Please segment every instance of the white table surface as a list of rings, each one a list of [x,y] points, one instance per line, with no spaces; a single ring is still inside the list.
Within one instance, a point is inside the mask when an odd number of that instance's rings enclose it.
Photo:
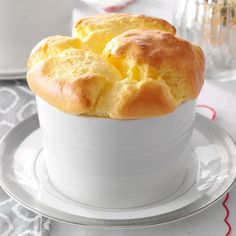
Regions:
[[[226,212],[222,205],[223,199],[202,212],[183,220],[159,226],[154,226],[142,229],[122,230],[106,230],[86,228],[57,222],[53,221],[51,225],[52,229],[51,236],[112,236],[116,235],[123,236],[155,236],[159,235],[164,236],[193,236],[206,235],[219,236],[226,235],[227,229],[224,219]],[[236,81],[228,82],[210,81],[206,81],[198,101],[199,104],[205,104],[214,108],[217,113],[217,117],[216,122],[224,126],[236,140]],[[140,0],[132,4],[123,11],[127,12],[140,13],[157,16],[166,19],[171,22],[172,20],[172,10],[175,5],[173,0]],[[232,226],[232,231],[231,235],[236,235],[236,186],[230,191],[230,197],[228,201],[228,206],[230,210],[230,214],[229,221]]]

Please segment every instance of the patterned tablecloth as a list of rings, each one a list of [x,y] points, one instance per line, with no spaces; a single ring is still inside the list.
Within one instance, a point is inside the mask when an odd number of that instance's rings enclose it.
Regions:
[[[36,235],[45,236],[49,235],[50,224],[49,220],[34,213],[30,211],[16,202],[5,194],[0,187],[0,236],[17,236],[24,235],[30,236]],[[20,81],[15,81],[0,81],[0,139],[7,131],[13,127],[19,122],[23,120],[31,115],[36,112],[35,100],[33,95],[30,91],[27,85],[25,80]]]
[[[0,138],[10,129],[16,124],[22,120],[23,120],[31,115],[36,112],[35,100],[33,95],[29,89],[25,80],[14,80],[10,81],[0,81]]]

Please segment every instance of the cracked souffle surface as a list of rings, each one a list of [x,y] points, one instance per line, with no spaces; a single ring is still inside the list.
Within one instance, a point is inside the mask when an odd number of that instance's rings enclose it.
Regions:
[[[173,111],[184,102],[195,99],[199,94],[204,81],[204,75],[205,61],[203,52],[198,46],[176,36],[174,27],[164,20],[141,15],[109,14],[81,19],[73,28],[73,37],[59,36],[52,36],[40,41],[32,51],[28,61],[27,81],[34,93],[59,110],[77,115],[101,116],[117,119],[135,119],[165,115]]]

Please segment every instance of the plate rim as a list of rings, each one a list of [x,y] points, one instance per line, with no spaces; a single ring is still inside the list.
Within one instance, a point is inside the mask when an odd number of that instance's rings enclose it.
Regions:
[[[26,74],[27,69],[26,71],[25,67],[23,70],[23,68],[21,69],[0,69],[0,76],[10,76],[17,75]]]
[[[0,73],[0,81],[9,80],[24,79],[26,79],[26,75],[27,73],[25,69],[24,71],[17,73],[19,72],[15,73],[1,73],[1,70]]]
[[[159,225],[181,220],[189,217],[197,213],[202,211],[215,203],[221,199],[232,187],[236,181],[236,176],[235,174],[229,185],[212,200],[209,202],[205,203],[200,207],[189,212],[174,219],[173,217],[170,219],[160,221],[158,220],[161,215],[158,215],[149,217],[132,219],[116,219],[118,220],[110,219],[98,219],[85,217],[72,214],[69,214],[57,209],[51,215],[48,211],[45,212],[42,208],[29,205],[14,194],[8,191],[7,187],[3,184],[4,180],[0,179],[0,183],[2,188],[8,195],[21,204],[30,210],[38,214],[57,221],[71,224],[82,225],[91,227],[114,228],[133,228],[149,226],[154,225]],[[13,150],[17,150],[17,148],[24,139],[39,128],[38,121],[37,113],[24,120],[21,122],[8,132],[0,141],[0,153],[2,153],[0,157],[0,162],[4,157],[4,149],[3,144],[6,143],[10,136],[14,134],[14,131],[23,127],[28,123],[29,124],[33,122],[36,124],[34,128],[28,131],[27,135],[18,142],[15,149]],[[223,128],[217,124],[212,124],[210,120],[197,112],[196,116],[200,117],[211,126],[213,126],[218,129],[225,135],[229,138],[233,145],[235,149],[233,154],[236,159],[235,145],[235,141],[231,135]],[[167,213],[161,214],[166,215],[175,213],[188,206],[192,204],[191,203],[186,206],[182,207],[179,209]],[[58,213],[66,214],[67,215],[66,219],[61,216],[57,216]],[[55,210],[54,208],[48,208],[52,210]],[[199,198],[201,199],[205,196],[203,196]],[[0,169],[1,176],[2,174]],[[195,203],[196,201],[192,202]]]

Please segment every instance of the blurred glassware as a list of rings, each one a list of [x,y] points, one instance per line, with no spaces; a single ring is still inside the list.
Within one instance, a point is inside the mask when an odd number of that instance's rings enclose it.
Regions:
[[[201,46],[205,53],[206,57],[206,78],[224,80],[236,80],[236,0],[183,0],[178,2],[174,14],[174,19],[173,19],[177,29],[177,34]]]

